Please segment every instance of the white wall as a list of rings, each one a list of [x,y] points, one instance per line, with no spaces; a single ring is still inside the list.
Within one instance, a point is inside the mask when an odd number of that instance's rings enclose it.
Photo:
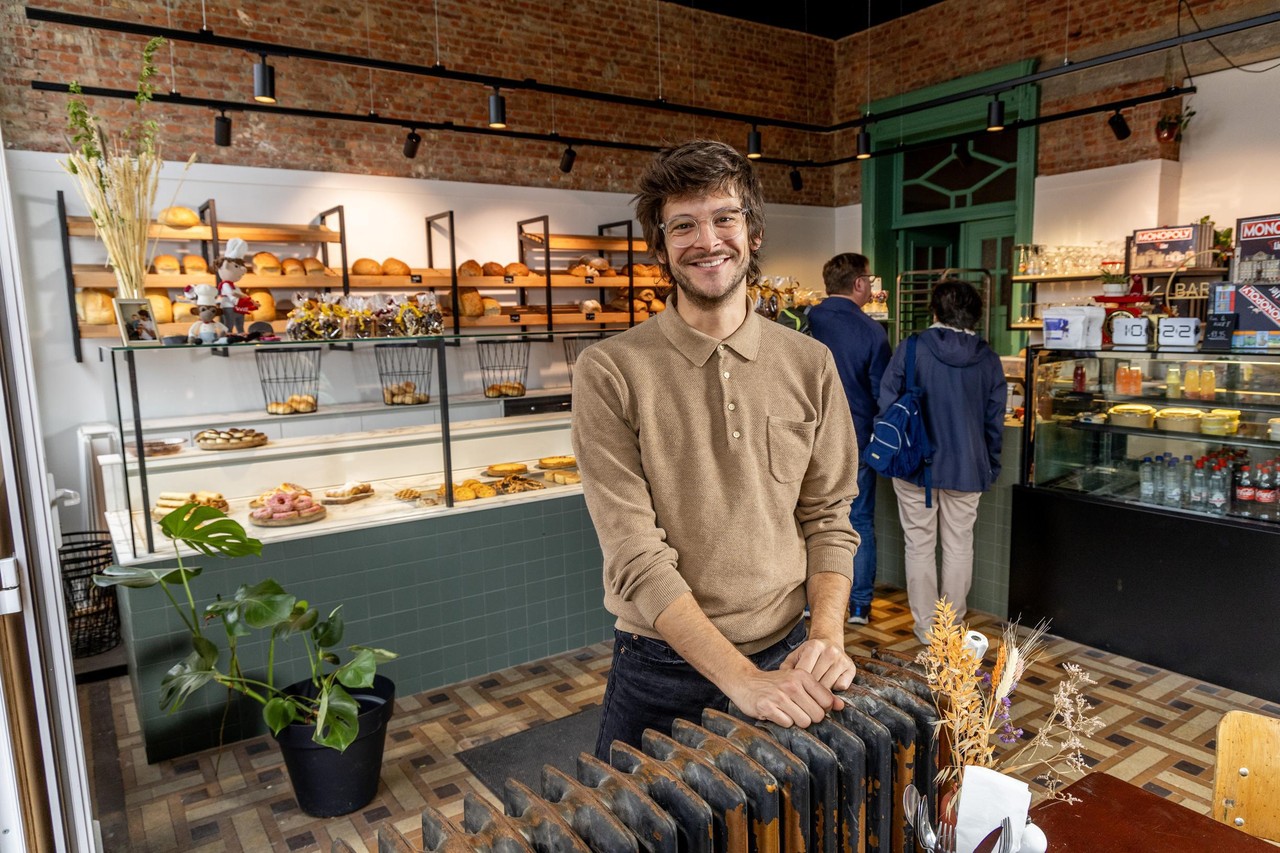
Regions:
[[[1177,214],[1177,182],[1181,164],[1172,161],[1154,160],[1065,174],[1037,177],[1035,184],[1033,242],[1046,245],[1089,246],[1098,241],[1109,242],[1121,241],[1136,229],[1161,224],[1178,224],[1173,221]]]

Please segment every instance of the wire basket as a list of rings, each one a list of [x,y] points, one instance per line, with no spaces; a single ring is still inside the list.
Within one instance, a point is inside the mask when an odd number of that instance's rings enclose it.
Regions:
[[[254,350],[267,413],[280,415],[316,412],[318,404],[318,397],[321,347],[290,347]]]
[[[109,534],[105,530],[67,533],[58,551],[73,658],[79,658],[95,656],[115,647],[120,641],[120,621],[114,588],[99,588],[92,582],[92,575],[111,565],[113,561],[113,551]]]
[[[384,404],[389,405],[416,405],[428,403],[434,356],[433,350],[419,346],[415,343],[398,343],[394,344],[377,344],[374,348]]]
[[[525,395],[531,341],[478,341],[477,346],[482,381],[485,397],[519,397]]]
[[[566,337],[562,339],[566,363],[569,369],[570,377],[572,383],[573,369],[579,356],[584,349],[602,339],[604,335],[599,336],[573,337]]]

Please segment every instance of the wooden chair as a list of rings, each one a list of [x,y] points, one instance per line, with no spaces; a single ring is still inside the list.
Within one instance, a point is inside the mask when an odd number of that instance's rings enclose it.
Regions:
[[[1256,837],[1272,841],[1280,841],[1280,719],[1246,711],[1230,711],[1224,715],[1218,726],[1216,740],[1216,757],[1212,811],[1213,818]]]

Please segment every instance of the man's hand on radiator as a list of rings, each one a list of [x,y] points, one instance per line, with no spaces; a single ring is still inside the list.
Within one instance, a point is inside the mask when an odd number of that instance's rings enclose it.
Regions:
[[[841,645],[812,636],[786,657],[779,670],[798,669],[809,672],[827,689],[834,692],[843,691],[851,685],[856,674],[856,665]]]
[[[824,718],[827,711],[834,707],[843,707],[843,702],[837,697],[810,672],[793,666],[775,671],[756,671],[728,686],[725,692],[732,702],[750,716],[760,720],[769,720],[779,725],[805,727]]]

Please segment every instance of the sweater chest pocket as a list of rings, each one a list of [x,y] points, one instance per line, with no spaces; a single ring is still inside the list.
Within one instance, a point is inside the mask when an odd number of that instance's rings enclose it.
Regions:
[[[768,451],[770,472],[778,482],[787,483],[793,482],[802,478],[808,467],[812,453],[816,432],[816,422],[802,422],[770,417],[767,422]]]

